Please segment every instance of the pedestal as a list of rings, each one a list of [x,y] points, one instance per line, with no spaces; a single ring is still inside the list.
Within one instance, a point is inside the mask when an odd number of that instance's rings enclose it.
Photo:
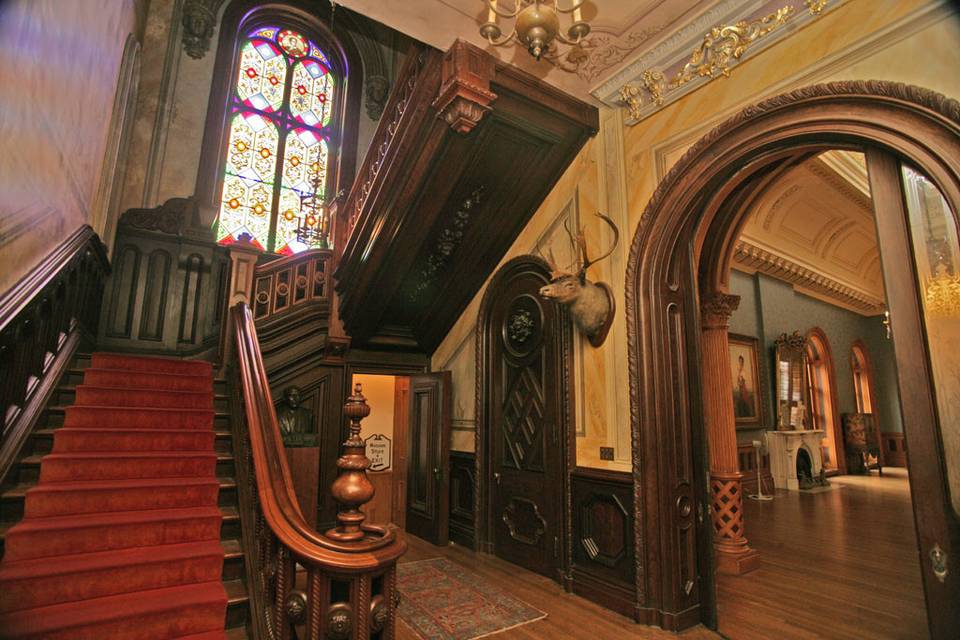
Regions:
[[[319,489],[319,447],[285,447],[286,454],[297,498],[305,521],[313,527],[317,526],[318,493]]]

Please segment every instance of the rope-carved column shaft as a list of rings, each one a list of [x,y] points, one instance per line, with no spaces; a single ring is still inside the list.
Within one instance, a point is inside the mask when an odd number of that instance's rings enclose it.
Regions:
[[[711,513],[714,529],[714,544],[717,555],[717,569],[725,573],[744,573],[757,567],[758,553],[749,547],[744,531],[741,474],[739,470],[733,399],[733,383],[730,375],[728,330],[729,318],[739,304],[739,296],[717,292],[703,296],[702,305],[702,366],[705,382],[703,386],[706,429],[709,441],[710,461]]]

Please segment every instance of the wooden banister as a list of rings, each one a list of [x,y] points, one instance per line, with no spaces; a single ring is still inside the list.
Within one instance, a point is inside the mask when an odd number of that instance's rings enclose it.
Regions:
[[[89,225],[83,225],[68,237],[8,291],[0,295],[0,435],[0,481],[4,478],[33,428],[56,384],[81,342],[92,343],[97,330],[105,279],[111,270],[103,243]]]
[[[363,535],[355,540],[336,539],[317,531],[304,520],[294,490],[250,308],[241,302],[231,309],[230,320],[234,343],[232,368],[234,377],[231,412],[235,443],[241,516],[255,638],[285,640],[295,637],[307,640],[368,640],[372,638],[390,640],[395,634],[395,609],[396,561],[407,547],[394,526],[359,525]],[[344,475],[358,472],[341,465]],[[343,502],[345,512],[355,506]]]

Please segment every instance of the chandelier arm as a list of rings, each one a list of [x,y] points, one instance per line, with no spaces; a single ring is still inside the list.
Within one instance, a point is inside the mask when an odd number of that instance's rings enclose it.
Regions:
[[[506,12],[501,10],[494,4],[489,0],[484,0],[484,2],[488,8],[499,16],[505,18],[515,18],[521,12],[522,8],[520,2],[517,3],[517,9],[512,12]],[[584,0],[581,0],[581,5]]]
[[[554,10],[560,13],[568,14],[578,10],[582,8],[586,4],[587,0],[579,0],[579,2],[574,2],[572,6],[568,9],[563,9],[559,7],[559,2],[554,2]]]
[[[562,33],[558,32],[554,38],[554,39],[559,41],[566,45],[575,46],[579,45],[583,41],[584,37],[579,35],[576,39],[570,39],[564,36]]]
[[[520,42],[516,35],[516,30],[514,29],[511,33],[498,40],[488,37],[487,40],[491,45],[496,46],[504,46],[508,45],[511,41],[515,40],[518,42]]]

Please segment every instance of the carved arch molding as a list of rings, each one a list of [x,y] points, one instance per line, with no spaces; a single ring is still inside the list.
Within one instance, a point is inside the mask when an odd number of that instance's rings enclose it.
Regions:
[[[375,33],[369,21],[362,16],[343,7],[336,7],[337,22],[341,23],[359,52],[363,68],[365,108],[370,119],[379,120],[390,91],[391,78]],[[185,51],[191,58],[202,59],[209,50],[211,41],[221,10],[231,0],[184,0],[181,12],[181,40]],[[315,8],[316,12],[327,21],[331,21],[330,10],[326,3],[317,2]],[[338,36],[343,35],[338,28]]]
[[[960,201],[960,103],[932,91],[899,83],[876,81],[851,81],[815,85],[772,97],[741,111],[699,139],[672,168],[656,188],[640,220],[630,249],[626,279],[626,301],[633,457],[637,620],[675,631],[702,622],[714,627],[716,618],[706,480],[708,471],[701,394],[698,311],[700,295],[727,291],[727,277],[738,234],[744,222],[744,208],[735,206],[799,155],[834,149],[878,148],[897,157],[908,158],[935,182],[955,208]]]

